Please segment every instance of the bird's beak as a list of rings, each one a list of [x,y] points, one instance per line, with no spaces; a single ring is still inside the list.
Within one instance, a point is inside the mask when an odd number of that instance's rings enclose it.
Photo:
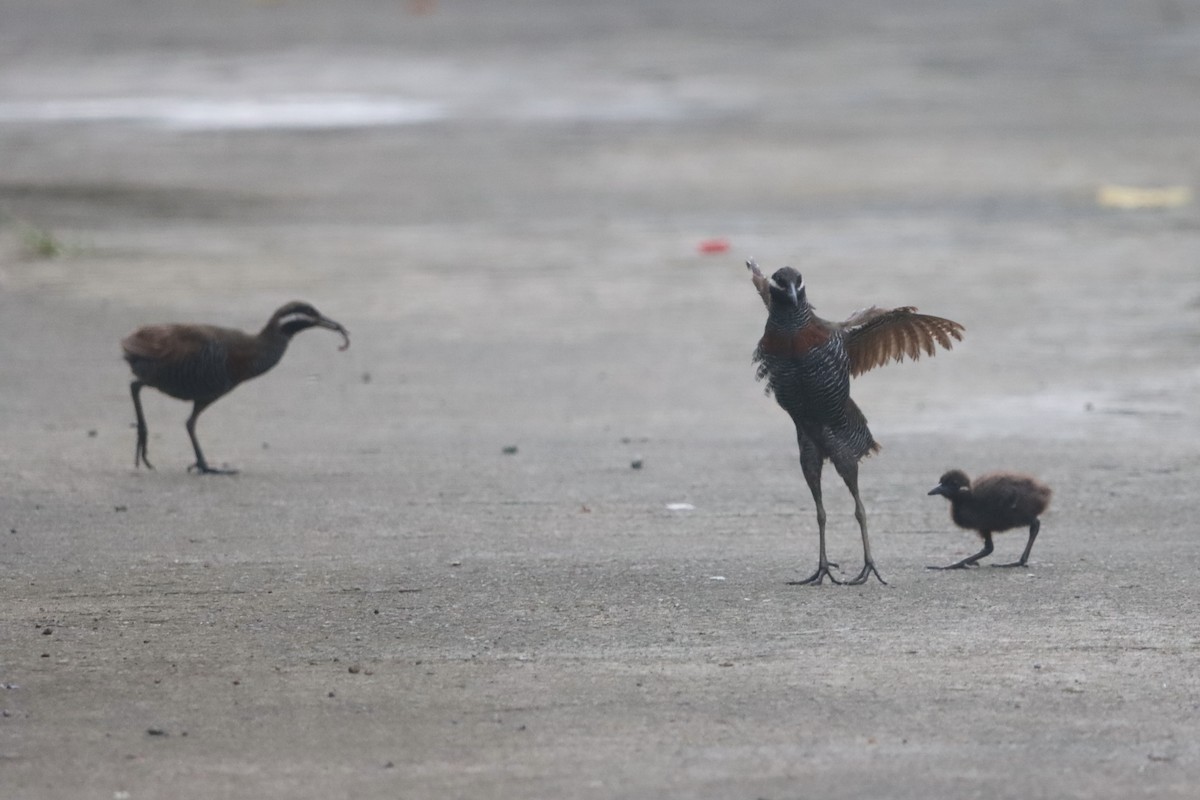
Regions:
[[[788,293],[791,300],[793,306],[798,306],[798,293],[796,285],[793,283],[788,283]]]
[[[339,348],[340,352],[346,350],[350,345],[350,341],[348,332],[340,323],[323,316],[317,320],[316,325],[320,327],[335,331],[341,334],[343,338],[343,343]]]
[[[949,492],[947,488],[944,484],[939,484],[939,485],[930,490],[926,496],[939,495],[949,496]]]

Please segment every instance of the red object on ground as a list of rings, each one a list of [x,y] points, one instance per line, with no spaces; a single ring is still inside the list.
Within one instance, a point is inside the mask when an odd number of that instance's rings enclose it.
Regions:
[[[701,241],[697,247],[698,251],[705,254],[714,254],[727,252],[730,248],[730,244],[728,240],[723,238],[714,238]]]

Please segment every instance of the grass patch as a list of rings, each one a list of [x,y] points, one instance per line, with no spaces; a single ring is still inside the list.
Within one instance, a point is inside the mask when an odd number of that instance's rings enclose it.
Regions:
[[[20,230],[20,234],[23,252],[26,257],[36,259],[51,259],[59,257],[64,254],[64,246],[53,232],[35,225],[23,223]]]

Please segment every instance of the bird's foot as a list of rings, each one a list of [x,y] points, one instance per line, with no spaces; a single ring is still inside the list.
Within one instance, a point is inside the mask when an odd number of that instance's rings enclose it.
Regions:
[[[995,567],[1004,568],[1023,567],[1027,567],[1027,563],[1023,561],[1017,561],[1012,563],[1000,564],[992,564],[991,566]]]
[[[189,466],[187,471],[190,473],[194,471],[198,474],[213,475],[233,475],[238,474],[238,469],[223,469],[213,468],[205,463],[197,463]]]
[[[956,569],[965,569],[978,566],[978,561],[981,556],[977,555],[962,560],[946,566],[927,566],[927,569],[942,571]]]
[[[154,468],[148,459],[148,439],[146,431],[139,429],[137,443],[135,449],[135,469],[142,463],[149,469],[153,470]]]
[[[818,585],[822,583],[824,577],[828,577],[833,584],[841,585],[843,581],[839,580],[833,576],[829,569],[830,567],[839,568],[838,563],[826,561],[821,561],[816,572],[804,580],[793,581],[789,581],[787,585]]]
[[[855,578],[845,582],[848,585],[860,585],[866,582],[872,574],[876,577],[879,582],[884,585],[888,585],[886,581],[879,574],[873,562],[867,562],[859,573]]]

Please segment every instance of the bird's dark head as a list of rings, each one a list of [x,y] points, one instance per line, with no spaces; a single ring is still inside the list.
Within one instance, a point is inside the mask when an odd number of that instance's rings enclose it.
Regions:
[[[771,277],[768,284],[770,295],[774,304],[790,307],[798,307],[806,302],[805,286],[801,274],[792,267],[783,267],[775,272]]]
[[[280,307],[272,316],[267,326],[268,330],[274,331],[289,339],[297,333],[308,328],[319,327],[335,331],[343,336],[343,344],[339,349],[344,350],[349,347],[348,331],[339,323],[321,314],[310,304],[300,301],[292,301]]]
[[[927,493],[930,495],[942,495],[950,499],[970,492],[970,480],[962,470],[954,469],[943,474],[939,480],[939,484]]]

